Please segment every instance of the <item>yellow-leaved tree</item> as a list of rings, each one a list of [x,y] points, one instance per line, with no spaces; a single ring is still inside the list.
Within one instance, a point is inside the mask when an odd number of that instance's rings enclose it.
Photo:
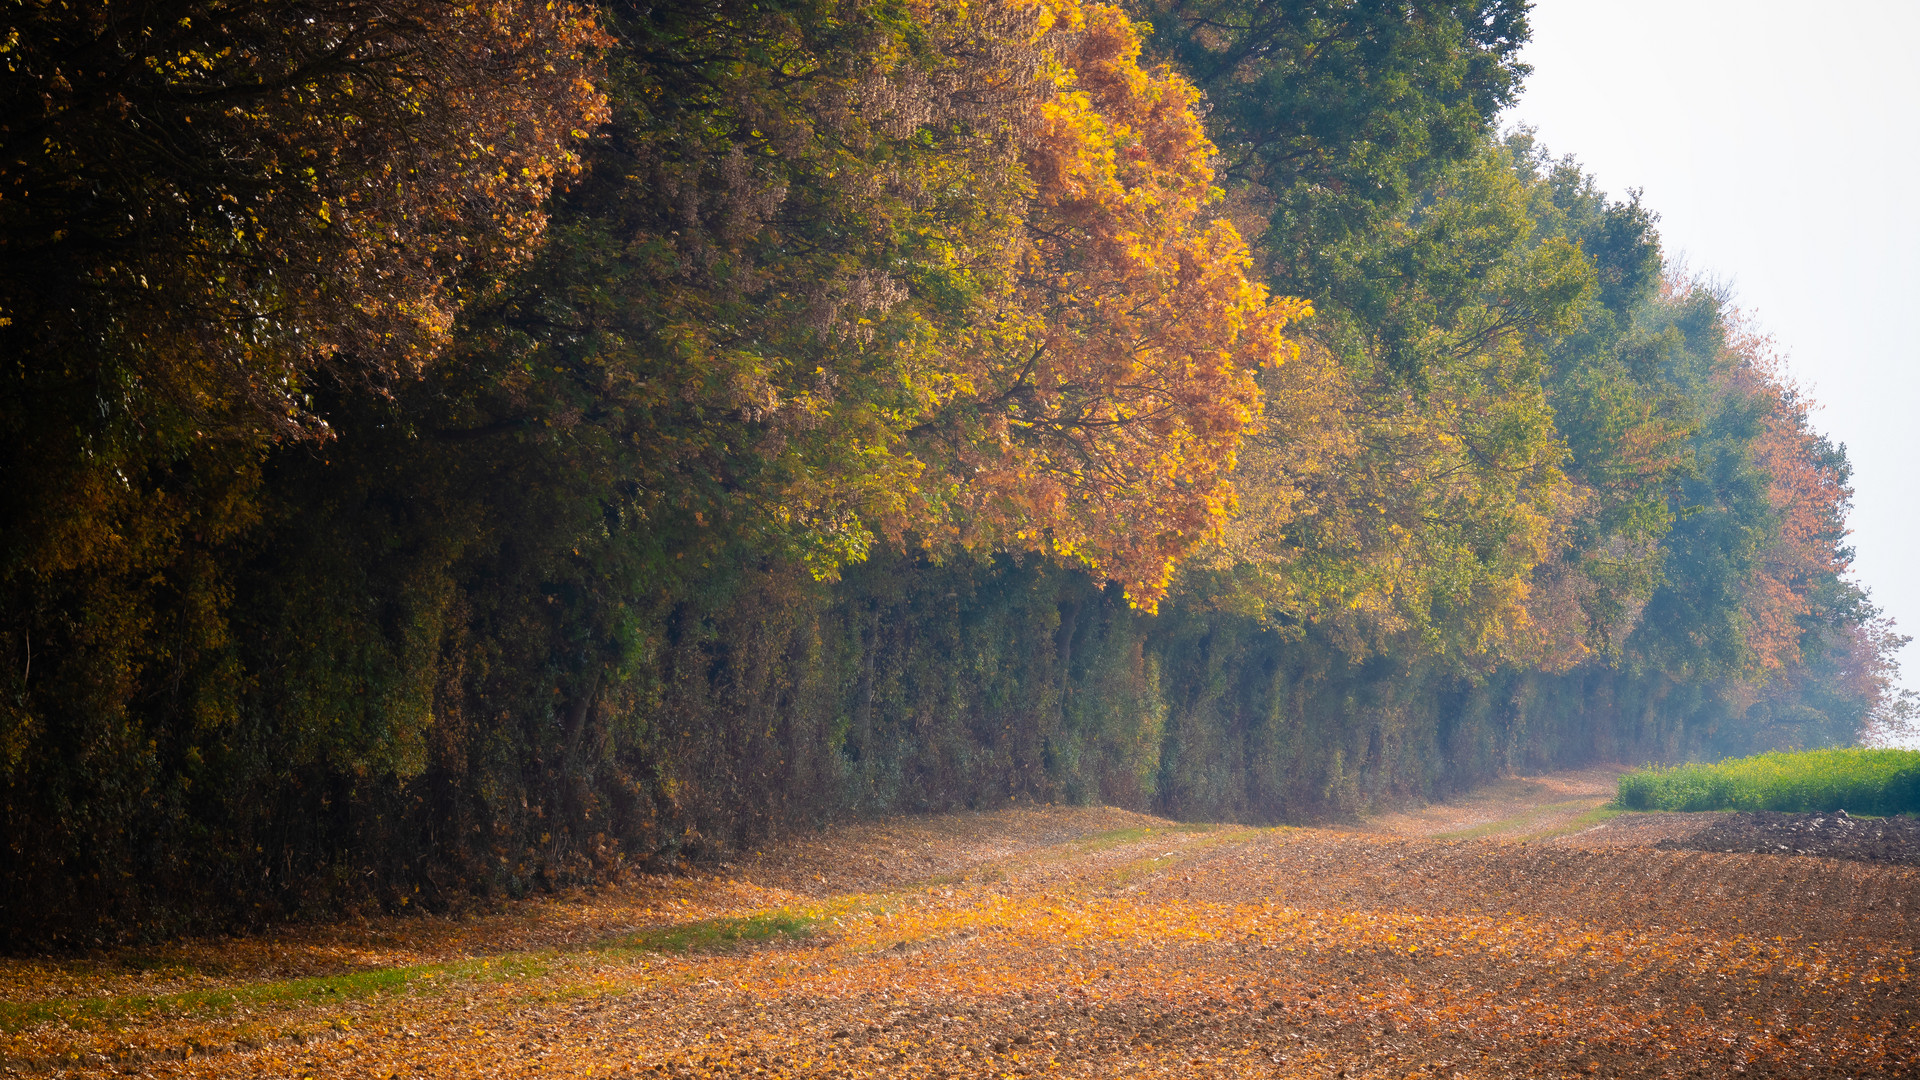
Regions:
[[[1118,8],[1064,0],[1029,9],[1031,14],[1040,90],[1015,118],[1012,147],[1025,180],[1024,210],[989,257],[970,269],[980,299],[942,353],[953,369],[949,392],[915,432],[914,451],[933,468],[904,526],[962,546],[1039,550],[1076,559],[1125,586],[1133,601],[1151,607],[1163,595],[1176,561],[1217,530],[1232,504],[1231,473],[1243,433],[1259,410],[1256,372],[1294,355],[1281,330],[1310,312],[1303,301],[1273,298],[1249,276],[1248,249],[1232,225],[1214,213],[1213,146],[1204,134],[1195,87],[1170,70],[1142,68],[1140,33]]]
[[[615,27],[628,52],[612,70],[615,119],[561,213],[548,285],[511,301],[481,344],[513,369],[510,398],[475,411],[472,431],[531,421],[518,402],[542,399],[535,382],[565,382],[552,397],[568,404],[540,422],[577,438],[609,436],[609,473],[655,536],[737,538],[830,576],[881,541],[930,553],[1034,551],[1081,562],[1149,607],[1164,593],[1173,563],[1217,529],[1233,500],[1227,475],[1260,399],[1254,373],[1292,355],[1281,329],[1308,310],[1250,280],[1247,248],[1221,212],[1196,89],[1173,71],[1142,67],[1140,33],[1118,8],[1072,0],[991,0],[973,5],[915,2],[902,13],[861,0],[825,0],[813,14],[723,3],[710,15],[665,7]]]

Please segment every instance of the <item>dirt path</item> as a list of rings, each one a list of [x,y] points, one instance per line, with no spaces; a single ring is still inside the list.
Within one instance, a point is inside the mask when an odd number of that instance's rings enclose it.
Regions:
[[[1183,826],[1121,811],[1033,808],[852,826],[758,854],[718,873],[534,902],[484,920],[393,919],[80,963],[0,964],[0,1051],[19,1074],[232,1077],[1129,1077],[1910,1076],[1919,1057],[1919,870],[1820,859],[1659,850],[1606,838],[1633,835],[1618,819],[1579,826],[1599,777],[1541,777],[1444,809],[1383,819],[1369,831]]]
[[[1486,838],[1533,839],[1566,834],[1603,824],[1611,816],[1602,812],[1615,794],[1619,776],[1628,770],[1621,766],[1603,765],[1583,769],[1500,780],[1462,796],[1425,807],[1380,815],[1366,821],[1363,830],[1404,836],[1455,839]]]

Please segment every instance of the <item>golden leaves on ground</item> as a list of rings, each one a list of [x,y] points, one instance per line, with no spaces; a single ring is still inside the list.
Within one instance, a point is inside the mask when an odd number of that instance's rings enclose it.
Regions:
[[[364,957],[393,980],[370,991],[343,973],[312,1001],[270,1001],[261,942],[201,949],[198,964],[228,951],[253,977],[196,977],[248,996],[218,1016],[200,999],[125,996],[93,999],[90,1015],[9,1027],[7,1058],[18,1064],[187,1076],[1104,1076],[1787,1075],[1827,1066],[1856,1075],[1899,1075],[1919,1046],[1910,925],[1920,874],[1855,864],[1576,846],[1434,841],[1305,830],[1182,827],[1131,814],[1034,809],[859,827],[749,860],[727,877],[643,882],[633,888],[518,907],[471,928],[394,919],[363,935],[403,932]],[[70,1002],[111,983],[68,966],[11,970],[4,1005],[11,1021],[62,983]],[[346,952],[356,930],[308,931]],[[423,931],[417,949],[398,949],[407,929]],[[813,884],[809,895],[763,883]]]

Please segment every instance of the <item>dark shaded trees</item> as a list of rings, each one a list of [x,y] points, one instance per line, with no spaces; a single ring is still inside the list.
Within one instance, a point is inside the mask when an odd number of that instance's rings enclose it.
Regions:
[[[526,257],[541,236],[550,186],[574,166],[573,145],[603,114],[592,55],[601,42],[591,20],[571,5],[327,2],[271,4],[211,2],[160,5],[30,4],[0,14],[0,414],[0,634],[11,657],[0,693],[0,768],[5,770],[6,891],[22,905],[51,913],[81,907],[106,920],[139,917],[115,906],[130,878],[162,890],[213,881],[190,840],[218,828],[200,800],[228,776],[217,760],[246,725],[241,706],[253,674],[238,665],[227,614],[250,532],[263,518],[262,459],[278,445],[325,457],[328,426],[312,397],[335,385],[374,395],[413,378],[445,349],[458,307]]]

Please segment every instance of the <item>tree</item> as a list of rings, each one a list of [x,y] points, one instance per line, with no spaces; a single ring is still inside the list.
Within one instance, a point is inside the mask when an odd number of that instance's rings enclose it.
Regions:
[[[1556,568],[1587,495],[1565,475],[1546,384],[1548,348],[1578,325],[1595,291],[1593,264],[1550,220],[1551,191],[1527,158],[1499,145],[1437,181],[1416,209],[1378,228],[1374,244],[1351,250],[1335,276],[1344,301],[1303,329],[1309,361],[1269,375],[1265,428],[1255,435],[1244,480],[1250,500],[1212,560],[1283,624],[1317,623],[1357,656],[1392,648],[1482,669],[1504,662],[1573,663],[1583,656],[1585,627],[1577,604],[1564,592],[1581,586]]]
[[[1456,164],[1478,153],[1498,112],[1514,100],[1527,69],[1517,58],[1528,31],[1523,0],[1140,0],[1137,9],[1153,29],[1153,48],[1191,78],[1209,98],[1211,130],[1222,149],[1222,177],[1276,290],[1324,301],[1323,260],[1348,243],[1365,244],[1373,226],[1395,215]]]
[[[1259,401],[1255,372],[1284,363],[1295,351],[1280,332],[1310,312],[1302,301],[1271,301],[1264,287],[1248,279],[1251,259],[1232,224],[1211,217],[1214,150],[1195,111],[1199,96],[1191,84],[1166,69],[1142,70],[1139,33],[1117,8],[1062,6],[1057,13],[1052,96],[1041,104],[1023,163],[1033,189],[1022,234],[1008,250],[1010,266],[983,279],[988,298],[958,352],[964,386],[927,425],[947,489],[937,497],[951,507],[937,525],[974,546],[1031,547],[1078,559],[1125,584],[1133,599],[1152,605],[1163,594],[1177,560],[1216,530],[1232,503],[1227,475]]]
[[[1305,311],[1248,280],[1249,258],[1233,227],[1211,217],[1211,152],[1185,80],[1140,68],[1138,35],[1116,8],[1012,2],[898,12],[876,4],[647,6],[615,20],[627,48],[613,62],[615,120],[558,215],[557,242],[545,266],[475,322],[478,362],[506,375],[474,401],[474,432],[547,422],[607,448],[608,498],[627,501],[657,537],[748,536],[756,549],[804,559],[827,577],[878,539],[938,551],[1040,550],[1085,561],[1149,604],[1163,591],[1171,563],[1212,530],[1231,501],[1226,476],[1258,395],[1250,373],[1286,355],[1279,328]]]
[[[225,423],[286,434],[324,428],[303,402],[313,371],[325,367],[379,383],[410,374],[444,347],[459,300],[526,255],[544,226],[547,189],[576,163],[571,145],[603,115],[587,52],[601,44],[589,16],[573,6],[309,0],[287,6],[208,0],[156,9],[107,5],[14,5],[4,17],[6,75],[0,93],[8,123],[0,131],[0,317],[21,377],[42,395],[82,382],[110,414],[129,410],[139,419],[159,402],[189,413],[204,429]]]
[[[228,620],[238,568],[263,514],[262,458],[288,442],[324,459],[329,425],[314,400],[341,386],[379,394],[414,379],[446,349],[457,311],[539,246],[550,188],[575,167],[574,146],[604,115],[593,54],[605,43],[588,12],[566,3],[331,0],[191,0],[172,4],[10,3],[0,13],[0,476],[0,642],[24,661],[0,674],[0,777],[4,775],[8,889],[50,910],[108,894],[128,875],[203,874],[170,826],[193,817],[194,781],[234,773],[211,761],[236,729],[247,688]]]
[[[11,4],[0,21],[0,349],[0,467],[11,479],[1,497],[0,581],[13,612],[34,612],[64,574],[149,581],[186,545],[222,542],[253,519],[248,487],[264,447],[281,438],[324,439],[327,421],[309,403],[323,376],[378,388],[413,376],[446,346],[457,308],[538,244],[551,184],[575,166],[573,145],[603,114],[590,53],[602,43],[589,15],[571,5],[319,0],[283,5],[207,0],[171,5]]]

